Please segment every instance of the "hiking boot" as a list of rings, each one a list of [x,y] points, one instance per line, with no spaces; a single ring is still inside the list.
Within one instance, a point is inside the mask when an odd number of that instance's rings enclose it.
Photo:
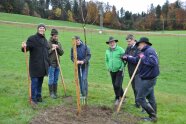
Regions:
[[[148,122],[146,121],[157,122],[157,118],[155,117],[144,117],[146,118],[141,118],[142,120]]]
[[[57,99],[57,84],[53,84],[53,95],[54,93],[53,98],[56,99]]]
[[[54,95],[53,89],[53,85],[48,85],[49,89],[49,93],[51,98],[52,98],[56,97]]]
[[[42,98],[40,96],[38,99],[37,97],[37,102],[43,102]]]
[[[119,105],[119,100],[117,98],[114,105],[117,106]]]

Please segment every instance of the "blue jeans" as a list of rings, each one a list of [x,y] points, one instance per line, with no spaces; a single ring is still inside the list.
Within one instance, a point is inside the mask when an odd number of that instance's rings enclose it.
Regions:
[[[83,96],[87,96],[88,94],[88,83],[87,79],[88,75],[88,71],[89,65],[79,65],[78,68],[78,74],[80,87],[81,95]]]
[[[57,84],[60,70],[59,71],[59,67],[54,67],[50,66],[49,69],[49,78],[48,85],[50,85]]]
[[[32,101],[37,102],[37,98],[41,98],[42,96],[41,97],[42,91],[42,86],[44,77],[31,77],[31,97]]]
[[[156,83],[157,78],[156,78],[149,80],[142,80],[140,77],[138,83],[137,97],[136,99],[139,104],[140,102],[140,104],[144,109],[148,104],[149,103],[156,113],[156,102],[154,94],[154,87]],[[147,98],[148,102],[146,100]]]

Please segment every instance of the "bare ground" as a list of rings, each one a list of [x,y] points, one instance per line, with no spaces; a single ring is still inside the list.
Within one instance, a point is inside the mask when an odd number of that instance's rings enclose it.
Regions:
[[[34,117],[31,121],[30,124],[136,124],[139,122],[139,118],[136,117],[130,114],[125,112],[121,112],[118,114],[115,113],[111,108],[104,106],[94,107],[96,106],[83,106],[80,114],[78,116],[77,113],[77,107],[71,104],[67,104],[69,105],[63,105],[51,108],[49,108],[45,110],[41,110],[38,116]]]

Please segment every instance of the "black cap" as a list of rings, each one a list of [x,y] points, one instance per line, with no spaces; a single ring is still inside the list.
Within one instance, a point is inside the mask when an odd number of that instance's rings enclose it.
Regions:
[[[135,44],[138,46],[140,42],[141,43],[143,42],[149,45],[150,46],[153,44],[151,43],[150,43],[148,38],[144,37],[139,38],[141,39]]]
[[[52,37],[54,35],[58,35],[58,31],[56,29],[52,29],[51,32]]]
[[[79,36],[75,36],[73,37],[77,40],[81,38]]]
[[[46,31],[46,27],[45,24],[42,23],[38,25],[37,29],[41,28],[39,27],[44,27]]]
[[[119,41],[113,38],[115,37],[110,36],[108,41],[106,41],[106,44],[108,44],[112,41],[118,42]]]

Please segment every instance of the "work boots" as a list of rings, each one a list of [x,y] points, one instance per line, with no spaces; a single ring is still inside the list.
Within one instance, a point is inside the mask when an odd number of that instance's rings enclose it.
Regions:
[[[143,118],[144,121],[149,121],[156,122],[157,121],[156,112],[155,111],[150,104],[147,104],[147,105],[143,107],[148,114],[149,114],[149,118]]]
[[[49,93],[51,98],[54,98],[53,85],[48,85],[49,89]]]
[[[52,98],[56,99],[57,97],[57,84],[53,84],[53,89],[54,97]]]

